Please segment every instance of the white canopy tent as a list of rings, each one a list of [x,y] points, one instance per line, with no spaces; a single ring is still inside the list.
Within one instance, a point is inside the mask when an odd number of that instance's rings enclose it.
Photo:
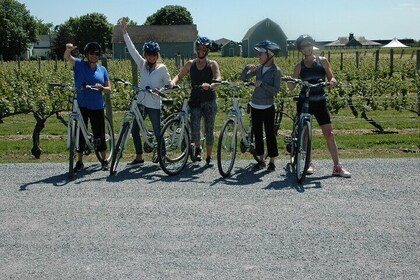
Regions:
[[[393,40],[384,46],[382,47],[385,48],[404,48],[409,47],[403,44],[399,41],[397,40],[399,39],[395,38]]]

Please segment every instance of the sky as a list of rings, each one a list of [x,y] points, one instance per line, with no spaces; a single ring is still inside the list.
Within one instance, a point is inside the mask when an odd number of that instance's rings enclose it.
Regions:
[[[190,1],[182,0],[174,1],[152,0],[147,1],[141,0],[74,0],[70,1],[56,0],[16,0],[21,3],[25,4],[31,15],[41,20],[45,23],[62,24],[71,17],[77,17],[95,12],[104,14],[111,24],[115,24],[119,18],[126,16],[135,21],[140,25],[144,23],[147,17],[153,14],[166,5],[179,5],[185,7],[191,14],[200,36],[205,36],[213,40],[224,38],[239,42],[253,25],[268,17],[279,25],[290,41],[302,34],[308,34],[318,41],[332,41],[353,32],[355,36],[364,36],[368,40],[391,39],[395,37],[399,39],[411,38],[420,41],[420,0],[414,0],[272,0],[255,1],[245,0],[214,0]]]

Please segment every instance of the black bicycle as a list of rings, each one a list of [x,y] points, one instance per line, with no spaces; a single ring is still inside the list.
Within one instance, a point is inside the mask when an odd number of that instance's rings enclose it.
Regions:
[[[306,177],[308,168],[311,162],[312,128],[312,116],[309,112],[309,97],[311,88],[330,86],[330,83],[324,81],[314,84],[299,79],[289,78],[282,78],[285,82],[298,84],[305,88],[305,93],[301,113],[295,119],[292,130],[291,135],[285,137],[285,142],[287,145],[287,149],[290,154],[290,163],[295,172],[298,183],[303,183]],[[295,97],[293,100],[298,101],[300,97]]]

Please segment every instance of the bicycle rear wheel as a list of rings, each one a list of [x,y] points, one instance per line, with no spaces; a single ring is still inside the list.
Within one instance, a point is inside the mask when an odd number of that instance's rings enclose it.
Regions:
[[[122,127],[114,149],[113,148],[113,153],[110,155],[112,156],[110,170],[110,175],[112,175],[116,174],[118,165],[122,156],[125,146],[126,142],[128,136],[129,138],[130,128],[130,123],[126,122],[127,123],[124,123]]]
[[[228,177],[230,174],[233,168],[236,156],[237,146],[237,140],[236,125],[233,119],[228,119],[225,123],[220,133],[218,144],[217,155],[217,161],[219,173],[224,177]]]
[[[177,175],[185,168],[188,158],[190,151],[190,140],[189,133],[187,129],[182,123],[181,118],[177,118],[168,121],[162,129],[160,137],[158,144],[158,155],[159,163],[163,171],[167,174],[171,176]]]
[[[99,162],[101,162],[104,160],[106,160],[108,162],[110,162],[112,157],[112,155],[114,148],[115,143],[114,142],[114,135],[112,127],[110,122],[108,118],[105,115],[105,141],[107,148],[109,148],[108,156],[104,159],[102,159],[101,154],[101,153],[97,151],[96,146],[95,149],[95,154]]]
[[[76,153],[76,133],[77,121],[75,120],[70,120],[68,127],[68,135],[69,139],[68,140],[69,146],[68,144],[69,152],[69,179],[72,180],[74,179],[74,161]]]
[[[311,154],[311,142],[312,136],[311,125],[310,121],[306,120],[302,124],[301,130],[298,136],[297,147],[296,170],[296,176],[298,183],[302,183],[305,179],[310,162]]]

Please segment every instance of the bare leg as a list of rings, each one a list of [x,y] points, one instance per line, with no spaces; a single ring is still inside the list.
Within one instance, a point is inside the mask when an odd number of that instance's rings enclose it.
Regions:
[[[335,137],[333,130],[332,124],[326,124],[321,126],[322,131],[329,151],[331,155],[334,165],[335,166],[339,165],[338,149],[336,144]]]

